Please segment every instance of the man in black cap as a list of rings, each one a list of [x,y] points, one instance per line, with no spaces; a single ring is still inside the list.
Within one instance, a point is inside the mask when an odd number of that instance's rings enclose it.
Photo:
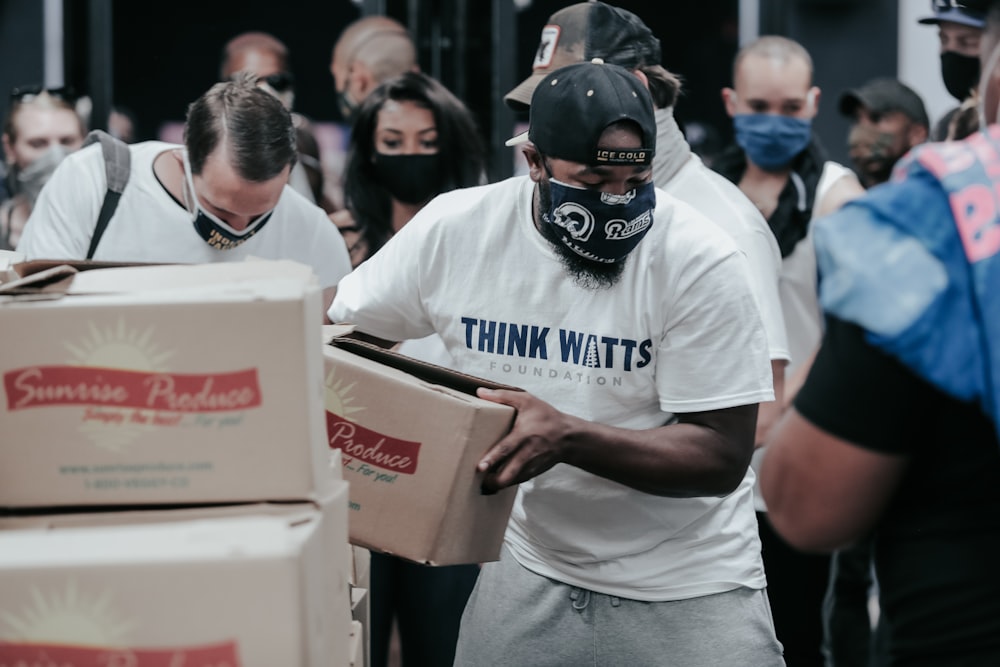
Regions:
[[[960,0],[930,0],[932,15],[917,20],[921,25],[937,25],[940,41],[941,74],[946,90],[960,103],[970,96],[978,84],[980,72],[979,47],[985,23],[985,14],[974,5]],[[931,141],[944,141],[948,136],[948,130],[952,117],[959,111],[959,107],[955,107],[943,115],[934,125],[931,134]]]
[[[537,84],[547,75],[560,67],[597,58],[633,71],[646,84],[654,100],[658,150],[652,162],[653,181],[657,187],[685,202],[728,232],[749,260],[751,280],[768,339],[775,399],[760,406],[757,424],[757,443],[761,442],[781,411],[785,371],[790,356],[779,290],[781,256],[778,245],[765,219],[751,201],[733,183],[707,166],[691,149],[674,118],[673,107],[680,91],[680,80],[662,66],[660,41],[637,15],[625,9],[602,2],[593,1],[572,4],[552,14],[543,28],[531,75],[508,93],[503,99],[514,110],[528,110]]]
[[[888,181],[893,167],[897,160],[913,147],[927,140],[929,131],[929,120],[923,101],[917,93],[895,78],[875,78],[860,87],[844,92],[839,101],[839,112],[852,120],[848,139],[849,153],[860,180],[866,188]]]
[[[526,391],[478,390],[479,397],[517,408],[511,432],[488,450],[477,464],[485,494],[519,484],[500,562],[485,564],[464,616],[455,665],[482,667],[501,665],[661,664],[664,656],[683,666],[784,665],[769,613],[752,500],[752,473],[748,473],[758,403],[772,398],[766,336],[747,280],[747,261],[729,237],[686,204],[653,187],[650,163],[657,151],[653,103],[642,81],[628,70],[598,61],[567,66],[541,79],[534,94],[528,133],[520,137],[530,174],[481,187],[457,190],[436,197],[374,256],[341,282],[329,316],[382,339],[400,340],[438,333],[460,371],[521,387]]]

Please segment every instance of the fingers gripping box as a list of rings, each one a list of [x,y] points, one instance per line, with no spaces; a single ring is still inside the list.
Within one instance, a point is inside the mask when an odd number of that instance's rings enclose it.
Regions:
[[[327,432],[330,447],[342,451],[344,479],[350,482],[349,526],[351,543],[426,564],[443,565],[497,560],[514,499],[514,487],[490,496],[482,496],[476,465],[484,453],[510,430],[514,417],[513,408],[475,397],[475,387],[500,385],[412,359],[357,341],[333,335],[325,346]]]
[[[347,582],[349,565],[345,557],[347,484],[336,480],[320,502],[270,503],[160,510],[47,515],[0,519],[0,665],[151,666],[273,667],[278,664],[308,667],[347,667],[350,658],[351,606]]]
[[[45,287],[0,298],[0,325],[6,344],[0,347],[0,507],[231,502],[309,498],[322,490],[327,452],[324,426],[321,339],[321,292],[310,268],[292,261],[258,261],[225,264],[104,268],[73,273],[52,292]]]

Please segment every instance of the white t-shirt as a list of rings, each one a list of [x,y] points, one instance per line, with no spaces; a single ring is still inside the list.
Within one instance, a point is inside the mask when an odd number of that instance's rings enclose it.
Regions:
[[[678,172],[666,184],[656,184],[668,193],[689,204],[699,212],[714,222],[732,237],[737,247],[746,255],[750,269],[751,288],[756,298],[767,336],[770,359],[787,361],[791,358],[779,287],[782,265],[781,253],[773,233],[764,217],[740,189],[726,178],[707,167],[697,155],[690,154]]]
[[[517,176],[495,184],[445,193],[430,202],[373,257],[342,280],[328,315],[336,322],[352,322],[365,332],[394,341],[439,334],[458,370],[523,388],[570,415],[623,428],[646,429],[662,426],[670,414],[718,409],[773,400],[766,338],[748,281],[746,259],[723,232],[689,206],[659,190],[653,226],[629,257],[620,281],[610,289],[587,290],[576,285],[554,251],[534,226],[531,213],[533,181]],[[681,599],[746,587],[762,588],[765,584],[751,495],[754,477],[750,470],[737,490],[724,498],[664,498],[650,495],[561,463],[520,487],[505,540],[517,560],[536,573],[587,589],[637,600]]]
[[[322,209],[310,203],[290,187],[286,186],[271,217],[262,229],[241,245],[227,250],[214,249],[199,236],[192,223],[192,214],[168,193],[153,173],[153,161],[162,152],[182,147],[173,144],[151,141],[130,145],[131,173],[118,206],[101,239],[93,260],[186,263],[205,263],[243,260],[249,257],[268,259],[291,259],[313,267],[322,288],[333,286],[352,269],[346,246],[339,232]],[[105,165],[99,143],[70,154],[59,166],[41,192],[25,228],[18,250],[29,258],[60,259],[85,259],[107,188]]]
[[[791,357],[785,372],[786,378],[791,377],[808,358],[820,343],[823,330],[823,315],[818,296],[818,271],[812,232],[812,219],[806,235],[782,261],[780,286],[781,300],[786,326]],[[833,184],[846,175],[855,176],[851,170],[833,161],[826,161],[816,189],[812,216],[816,215],[818,208]],[[759,471],[767,447],[755,449],[751,465],[755,471]],[[754,503],[757,511],[765,512],[767,507],[757,484],[755,488]]]
[[[807,234],[782,261],[781,278],[781,295],[791,355],[791,360],[786,370],[786,376],[790,376],[801,364],[807,360],[819,344],[823,329],[823,316],[818,296],[818,271],[812,232],[811,220]],[[818,208],[833,185],[844,176],[855,177],[851,170],[833,161],[826,161],[824,165],[816,190],[812,215],[816,215]]]

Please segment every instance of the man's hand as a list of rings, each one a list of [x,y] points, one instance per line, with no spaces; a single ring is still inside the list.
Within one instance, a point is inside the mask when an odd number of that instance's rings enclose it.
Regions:
[[[476,393],[480,398],[513,407],[518,412],[511,431],[488,451],[478,464],[478,471],[484,474],[482,485],[483,492],[489,494],[530,479],[548,470],[565,459],[566,447],[563,437],[570,432],[570,423],[573,418],[557,410],[547,403],[526,392],[479,388]]]

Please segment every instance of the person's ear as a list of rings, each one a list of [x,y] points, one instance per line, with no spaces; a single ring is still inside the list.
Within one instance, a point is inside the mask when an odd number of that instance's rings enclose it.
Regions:
[[[821,95],[820,87],[814,86],[807,92],[807,103],[809,113],[809,117],[815,117],[818,111]]]
[[[348,83],[346,89],[350,96],[359,103],[366,98],[369,93],[379,84],[370,68],[366,64],[359,62],[355,62],[350,66],[348,77]]]
[[[737,94],[735,90],[728,87],[724,87],[721,92],[722,99],[724,103],[727,113],[730,117],[734,117],[737,113]]]
[[[632,69],[632,74],[638,78],[646,89],[649,90],[649,81],[647,76],[642,70],[638,69]]]
[[[8,135],[5,132],[2,136],[2,142],[6,163],[12,165],[15,163],[15,154]]]
[[[537,183],[542,180],[545,174],[545,169],[542,157],[533,144],[529,143],[524,145],[522,151],[525,157],[528,166],[530,179]]]
[[[912,123],[907,133],[907,139],[911,148],[927,141],[929,135],[928,128],[922,125],[916,123]]]

